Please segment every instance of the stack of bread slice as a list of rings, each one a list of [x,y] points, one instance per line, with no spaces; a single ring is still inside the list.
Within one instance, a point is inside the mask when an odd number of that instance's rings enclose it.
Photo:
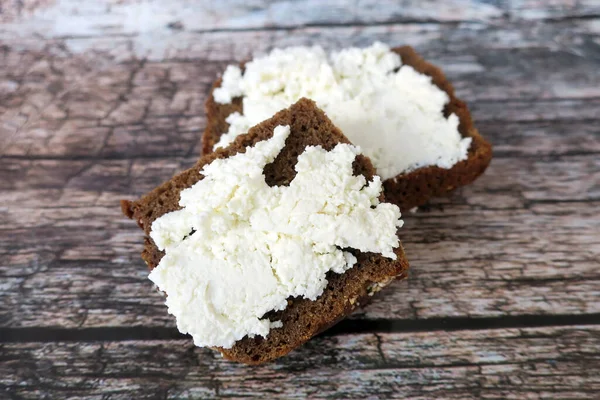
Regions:
[[[276,127],[282,126],[289,127],[289,134],[281,151],[263,170],[264,180],[269,186],[287,186],[295,179],[297,159],[309,148],[316,146],[330,152],[340,144],[351,144],[344,134],[312,100],[304,98],[254,126],[225,147],[215,149],[215,145],[228,128],[227,117],[235,112],[243,112],[242,97],[237,97],[227,104],[216,102],[213,93],[223,82],[218,78],[206,103],[207,126],[202,138],[202,156],[193,167],[180,173],[136,201],[122,201],[121,206],[124,214],[138,223],[145,234],[142,257],[151,270],[157,268],[165,256],[165,249],[160,249],[152,236],[153,222],[182,208],[181,193],[205,179],[204,170],[218,161],[236,156],[273,137]],[[341,273],[330,271],[326,273],[326,285],[318,297],[312,299],[299,296],[289,296],[286,308],[270,311],[257,317],[278,324],[265,335],[246,335],[231,346],[212,346],[229,359],[249,364],[261,364],[282,356],[342,319],[367,302],[370,297],[395,279],[401,279],[407,276],[408,263],[399,241],[393,252],[393,257],[349,247],[342,249],[357,259],[352,267]],[[443,112],[446,117],[454,113],[459,119],[458,129],[461,136],[471,138],[466,159],[458,162],[450,168],[435,166],[424,166],[387,179],[383,183],[383,192],[376,203],[391,202],[404,211],[426,203],[431,197],[443,195],[471,182],[484,172],[491,159],[491,145],[483,139],[474,126],[468,109],[464,102],[455,97],[453,88],[438,68],[426,62],[409,46],[392,49],[401,57],[402,63],[431,78],[432,82],[447,94],[449,100]],[[355,176],[364,176],[366,182],[377,181],[377,173],[369,157],[359,154],[352,165]]]

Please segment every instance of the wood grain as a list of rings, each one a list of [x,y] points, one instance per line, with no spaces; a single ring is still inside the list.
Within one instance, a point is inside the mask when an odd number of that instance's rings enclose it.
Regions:
[[[47,37],[129,35],[160,31],[179,31],[236,30],[270,28],[290,28],[303,26],[367,25],[415,22],[428,23],[450,23],[476,21],[495,23],[517,20],[555,20],[596,16],[600,15],[600,7],[595,0],[556,0],[545,2],[530,0],[463,1],[457,0],[439,2],[431,1],[407,0],[400,2],[389,0],[371,1],[367,0],[348,2],[333,0],[314,0],[302,2],[266,0],[253,1],[231,0],[224,2],[202,0],[191,3],[184,0],[162,1],[120,1],[110,2],[99,0],[86,1],[85,5],[75,0],[24,0],[11,2],[0,12],[0,21],[12,23],[8,30],[24,29],[30,34],[36,33]]]
[[[595,62],[595,40],[600,29],[595,16],[588,18],[545,21],[505,21],[498,23],[475,21],[449,24],[429,23],[386,24],[372,26],[354,25],[307,27],[299,27],[291,29],[279,29],[224,31],[169,30],[165,32],[145,32],[141,34],[69,35],[54,37],[46,37],[49,30],[42,28],[43,32],[28,32],[21,23],[12,31],[9,24],[0,24],[0,39],[6,45],[20,49],[43,51],[44,55],[70,55],[91,53],[95,56],[108,56],[120,61],[132,61],[146,60],[155,61],[196,60],[231,61],[234,54],[236,60],[246,59],[256,52],[263,52],[274,47],[308,44],[320,44],[329,49],[352,45],[366,46],[377,39],[394,45],[407,44],[415,46],[430,60],[445,64],[447,60],[441,60],[434,56],[443,49],[448,49],[447,56],[454,60],[461,59],[466,64],[459,68],[471,70],[483,70],[485,63],[493,64],[493,73],[505,72],[504,62],[517,62],[527,49],[534,54],[549,49],[562,54],[562,58],[551,71],[558,74],[569,72],[565,67],[581,67]],[[577,70],[571,70],[572,85],[559,87],[567,95],[574,89],[583,90],[577,83]],[[539,62],[537,70],[545,70],[547,62],[542,58]],[[533,81],[547,88],[551,87],[552,81]],[[514,50],[498,57],[498,51]],[[537,87],[528,85],[522,89],[532,90]],[[536,69],[526,71],[535,76]],[[479,90],[485,90],[488,84],[480,86]],[[44,27],[36,22],[34,27]]]
[[[95,52],[71,53],[68,40],[59,43],[36,40],[31,46],[41,46],[39,50],[21,48],[23,41],[8,41],[0,55],[0,133],[0,154],[39,157],[121,157],[178,156],[198,154],[198,138],[205,124],[203,103],[210,84],[227,63],[250,56],[253,50],[264,50],[274,45],[309,44],[315,40],[315,31],[304,29],[293,35],[282,36],[277,31],[193,34],[184,38],[168,37],[191,45],[182,52],[175,44],[169,59],[155,62],[137,58],[131,39],[110,39],[106,52],[100,51],[104,44],[84,39],[74,41],[70,46],[93,47]],[[576,21],[567,34],[563,24],[537,24],[536,28],[508,26],[477,28],[466,26],[449,31],[440,26],[411,29],[401,25],[377,32],[361,28],[319,29],[319,42],[339,45],[360,44],[379,38],[395,44],[404,43],[418,44],[419,50],[443,67],[461,97],[470,104],[479,127],[494,143],[503,144],[505,134],[519,134],[523,128],[513,124],[506,133],[498,122],[562,122],[562,131],[594,130],[589,123],[599,120],[600,90],[599,59],[592,41],[600,39],[600,23],[587,30],[588,21]],[[544,35],[537,37],[537,31],[545,31]],[[597,145],[598,139],[591,141],[591,146]]]
[[[180,399],[233,397],[286,398],[336,398],[353,399],[376,398],[413,399],[445,398],[450,399],[480,398],[487,399],[588,399],[600,390],[600,358],[597,350],[600,345],[600,326],[585,326],[445,332],[427,332],[403,334],[367,334],[318,338],[274,363],[259,367],[249,367],[225,361],[210,350],[196,348],[188,341],[21,343],[4,344],[0,353],[0,385],[19,398],[119,399],[140,398]]]

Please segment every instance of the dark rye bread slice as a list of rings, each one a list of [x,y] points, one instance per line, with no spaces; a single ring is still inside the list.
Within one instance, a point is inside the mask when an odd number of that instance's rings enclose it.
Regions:
[[[408,173],[401,174],[384,182],[385,194],[387,201],[397,204],[404,212],[414,207],[422,205],[432,197],[443,196],[457,188],[468,184],[472,182],[485,171],[492,157],[492,151],[490,143],[483,138],[475,128],[469,111],[466,104],[455,96],[453,87],[439,68],[427,62],[415,52],[413,48],[408,46],[394,48],[393,51],[400,55],[403,64],[411,66],[417,71],[431,77],[434,84],[447,93],[450,100],[444,111],[446,117],[453,113],[459,117],[459,131],[463,137],[472,137],[472,142],[468,152],[468,159],[455,164],[451,169],[445,169],[434,166],[420,168]],[[215,88],[219,87],[222,79],[218,79],[213,85],[210,95],[205,104],[207,119],[207,126],[202,137],[202,155],[211,153],[214,145],[218,142],[221,135],[228,130],[229,125],[225,121],[226,117],[235,111],[242,112],[242,97],[234,98],[231,104],[222,104],[216,103],[212,94]]]
[[[392,260],[377,254],[352,251],[359,261],[354,267],[341,275],[331,272],[327,276],[328,284],[322,295],[315,301],[299,298],[288,298],[288,307],[282,311],[266,314],[271,321],[283,321],[283,328],[272,329],[267,337],[244,338],[229,349],[217,349],[228,359],[250,364],[260,364],[284,355],[342,319],[360,305],[366,303],[369,297],[396,278],[405,278],[408,266],[401,244],[396,250],[397,260]],[[218,158],[225,158],[238,153],[244,153],[247,146],[252,146],[258,142],[272,137],[274,128],[279,125],[289,125],[291,129],[285,147],[274,161],[265,167],[265,175],[268,185],[288,185],[295,175],[294,167],[298,157],[308,145],[319,145],[330,151],[337,143],[350,143],[347,139],[312,101],[303,98],[297,103],[251,129],[248,134],[239,136],[230,146],[202,157],[194,167],[179,174],[136,201],[122,201],[121,206],[124,214],[138,223],[145,233],[145,244],[142,256],[150,269],[155,268],[164,254],[155,245],[149,235],[152,222],[163,214],[179,209],[178,204],[181,190],[191,186],[204,177],[198,172],[207,164]],[[362,174],[370,181],[375,171],[368,157],[358,156],[354,163],[354,174]]]

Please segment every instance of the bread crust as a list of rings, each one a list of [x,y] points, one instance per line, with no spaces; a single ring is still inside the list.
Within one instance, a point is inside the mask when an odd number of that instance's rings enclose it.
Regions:
[[[468,151],[468,158],[455,164],[452,168],[446,169],[435,166],[422,167],[407,173],[403,173],[397,176],[384,181],[385,196],[387,200],[399,206],[403,212],[426,203],[430,198],[447,195],[457,188],[471,183],[485,171],[492,159],[492,145],[482,137],[474,126],[468,107],[464,102],[455,96],[454,89],[440,68],[427,62],[411,46],[404,46],[391,49],[401,57],[403,65],[409,65],[419,72],[431,77],[434,84],[449,95],[450,100],[444,110],[445,117],[453,113],[459,117],[459,132],[462,137],[469,137],[473,139]],[[221,85],[221,77],[213,85],[205,105],[207,120],[207,125],[201,140],[201,155],[210,154],[222,134],[228,130],[229,126],[225,121],[228,115],[236,111],[242,113],[242,97],[234,98],[231,104],[220,104],[214,101],[213,90]]]
[[[267,337],[242,338],[229,349],[216,348],[228,359],[250,364],[262,364],[284,355],[342,319],[366,301],[377,286],[385,286],[393,280],[406,277],[408,263],[401,245],[394,251],[398,259],[392,260],[379,255],[350,250],[358,259],[357,264],[342,275],[331,272],[327,275],[328,284],[323,294],[314,301],[300,298],[288,298],[288,307],[282,311],[269,313],[264,316],[272,321],[283,321],[283,328],[272,329]],[[213,160],[245,152],[246,147],[272,137],[274,128],[279,125],[290,125],[291,132],[285,147],[274,161],[265,167],[266,182],[270,185],[287,185],[295,176],[294,167],[298,157],[308,145],[319,145],[330,151],[337,143],[349,143],[348,139],[331,122],[321,110],[310,100],[302,99],[288,109],[281,111],[271,118],[250,129],[248,134],[240,136],[229,146],[201,157],[194,167],[179,174],[136,201],[122,201],[121,205],[124,215],[136,221],[146,234],[142,257],[151,270],[157,266],[164,254],[156,246],[149,235],[153,221],[166,213],[180,209],[179,202],[180,192],[203,178],[199,171]],[[358,155],[353,165],[355,174],[363,174],[369,181],[376,173],[369,159]]]

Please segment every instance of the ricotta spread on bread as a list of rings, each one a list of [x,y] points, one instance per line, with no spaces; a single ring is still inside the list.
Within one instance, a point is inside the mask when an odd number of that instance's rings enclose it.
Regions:
[[[338,144],[329,152],[318,146],[308,146],[298,157],[295,167],[296,175],[288,186],[270,186],[265,182],[264,167],[273,161],[284,147],[290,132],[289,126],[276,126],[271,138],[230,157],[214,160],[200,171],[204,178],[180,193],[180,209],[163,215],[152,223],[150,235],[157,247],[166,253],[148,277],[167,295],[166,302],[169,312],[176,317],[178,330],[192,335],[195,345],[228,348],[246,336],[267,336],[270,330],[283,326],[280,321],[271,321],[263,316],[270,311],[285,309],[289,297],[301,297],[314,300],[320,296],[327,284],[326,275],[329,271],[340,274],[353,267],[357,260],[348,249],[377,253],[392,259],[397,258],[393,250],[400,245],[396,232],[402,223],[398,206],[378,201],[382,191],[382,181],[377,175],[369,182],[363,175],[353,175],[353,163],[361,149],[349,144]]]
[[[369,156],[381,177],[385,180],[421,167],[432,166],[448,169],[460,161],[467,159],[471,138],[463,138],[458,130],[459,119],[454,113],[445,118],[443,110],[449,99],[448,95],[433,83],[430,77],[416,71],[410,66],[402,65],[401,57],[381,42],[366,48],[347,48],[329,55],[319,46],[278,49],[246,63],[243,70],[237,66],[228,66],[222,78],[221,86],[214,90],[213,95],[217,103],[228,104],[236,97],[242,97],[244,114],[234,113],[228,116],[229,129],[221,137],[215,148],[227,146],[239,135],[247,132],[249,128],[266,119],[304,97],[312,99],[344,133],[351,142],[361,147],[365,155]]]

